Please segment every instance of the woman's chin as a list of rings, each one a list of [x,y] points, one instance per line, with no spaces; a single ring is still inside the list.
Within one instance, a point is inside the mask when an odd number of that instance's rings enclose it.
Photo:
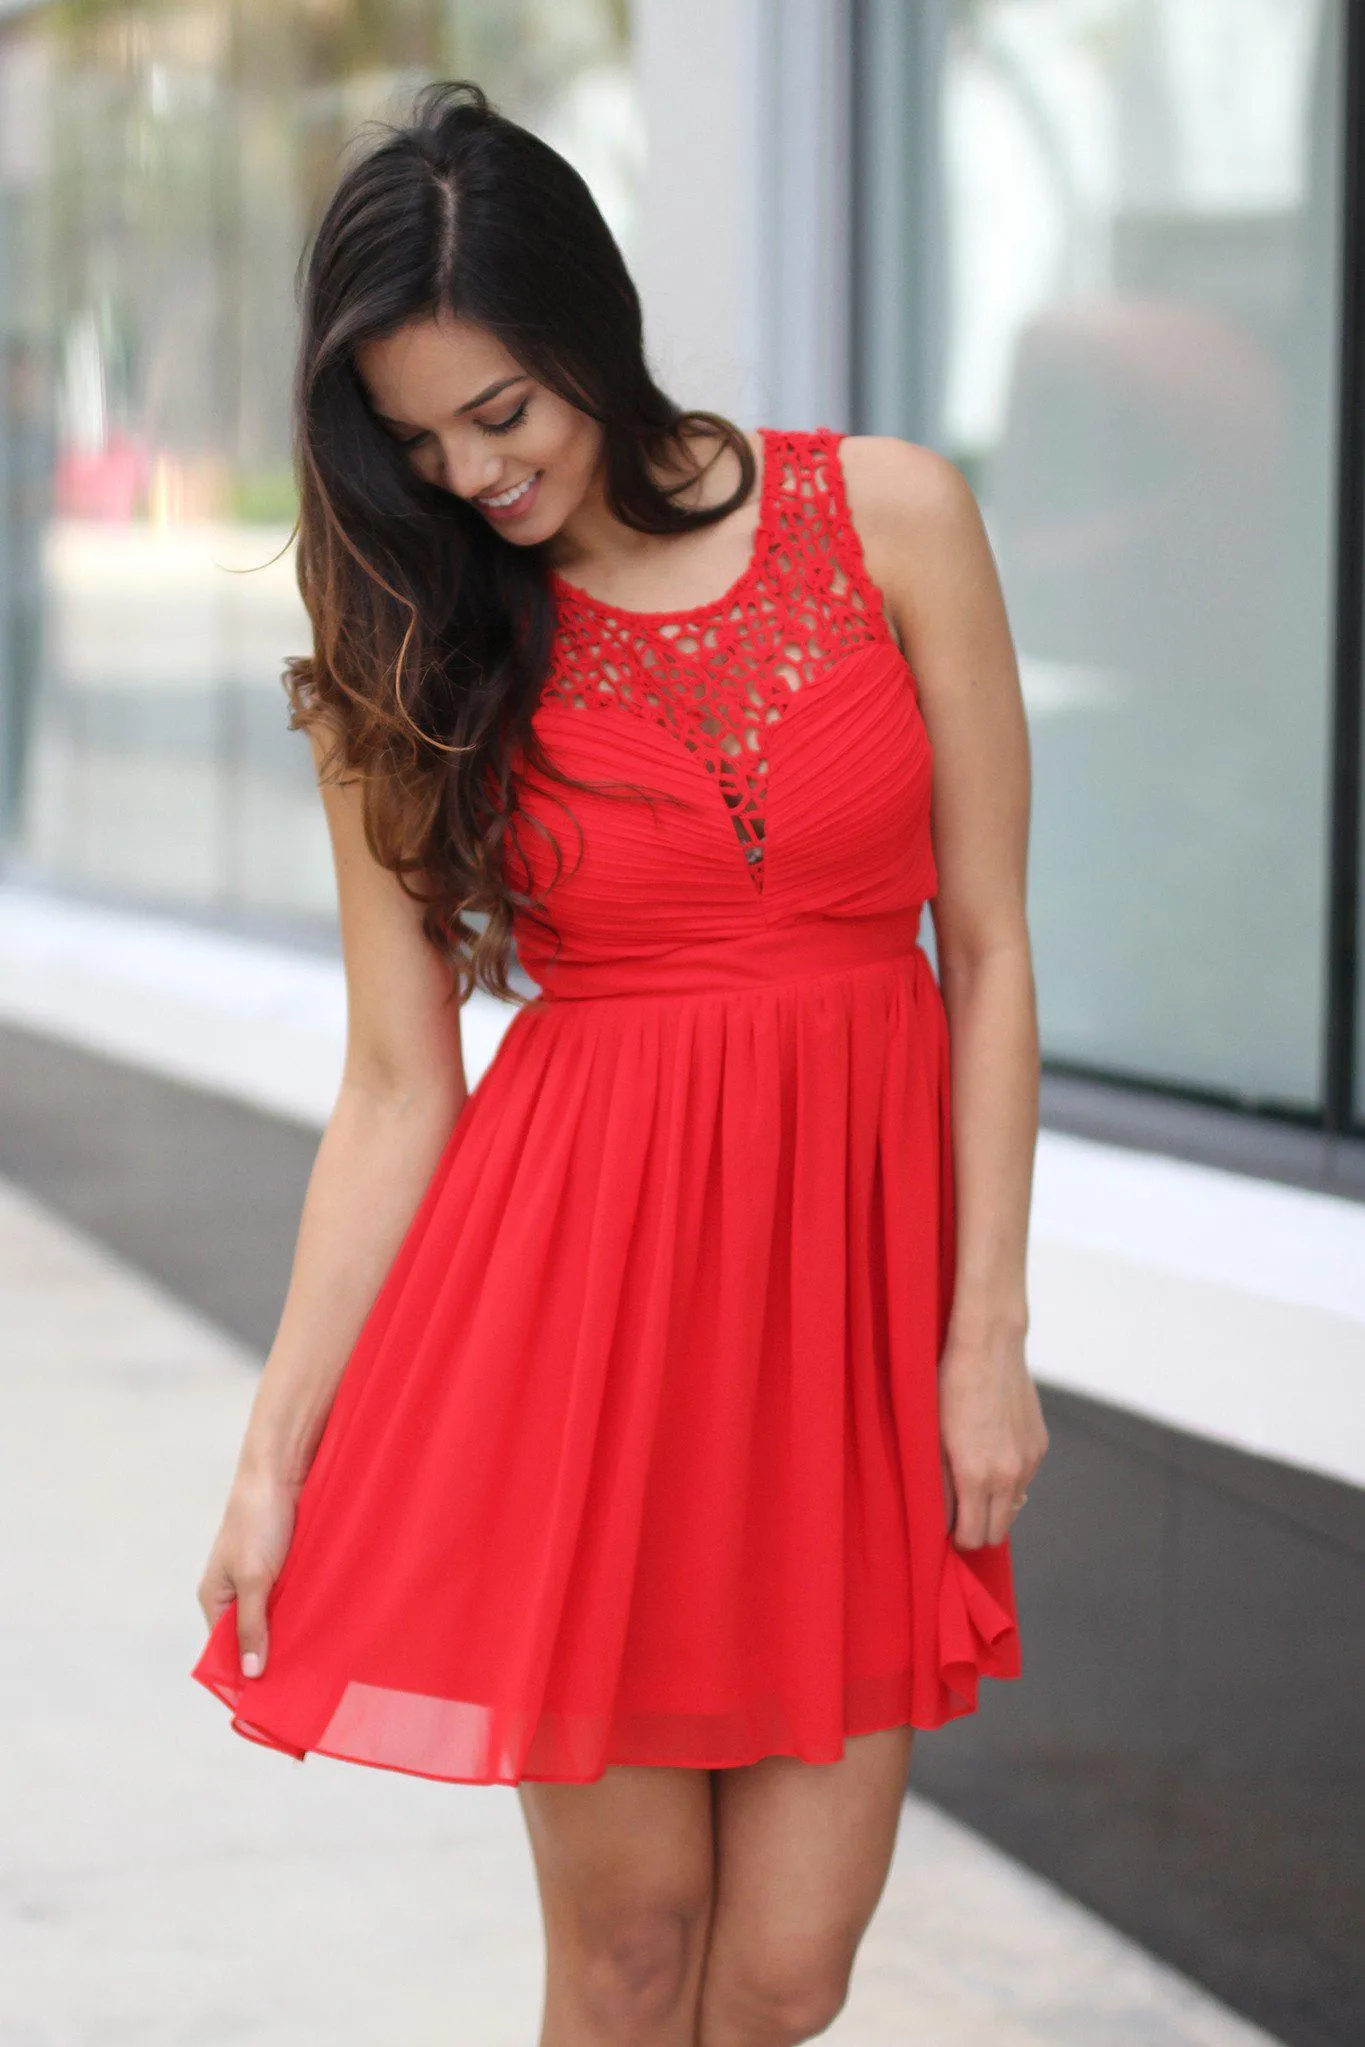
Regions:
[[[562,522],[550,511],[538,508],[536,513],[528,520],[504,525],[489,521],[490,525],[500,538],[518,547],[530,548],[549,542],[557,533]]]

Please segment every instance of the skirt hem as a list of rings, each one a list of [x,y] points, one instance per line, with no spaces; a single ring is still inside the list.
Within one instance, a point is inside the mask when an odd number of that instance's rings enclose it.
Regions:
[[[757,1747],[754,1751],[688,1762],[675,1755],[648,1757],[636,1753],[608,1755],[595,1771],[579,1773],[524,1769],[516,1773],[472,1772],[432,1769],[328,1745],[322,1740],[302,1745],[247,1718],[237,1709],[242,1691],[196,1670],[190,1675],[230,1709],[230,1728],[244,1739],[302,1763],[311,1755],[438,1782],[511,1788],[521,1782],[586,1783],[599,1782],[607,1769],[617,1766],[706,1769],[744,1768],[772,1756],[788,1756],[808,1764],[825,1765],[842,1759],[847,1741],[905,1726],[916,1732],[932,1732],[979,1709],[976,1682],[967,1691],[951,1693],[937,1717],[907,1705],[889,1718],[883,1713],[846,1721],[841,1741],[832,1745],[809,1742]],[[975,1675],[1008,1682],[1020,1676],[1019,1669],[1003,1667],[997,1670],[981,1669]]]

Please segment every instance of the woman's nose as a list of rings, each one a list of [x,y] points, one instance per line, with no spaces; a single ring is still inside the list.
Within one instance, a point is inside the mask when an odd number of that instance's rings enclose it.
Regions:
[[[477,449],[464,448],[446,443],[443,447],[443,459],[448,487],[461,498],[471,498],[493,491],[497,486],[498,465],[497,458]]]

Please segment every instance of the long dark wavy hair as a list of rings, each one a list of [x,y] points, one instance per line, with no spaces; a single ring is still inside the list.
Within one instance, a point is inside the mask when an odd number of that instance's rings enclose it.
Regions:
[[[288,661],[284,678],[295,729],[324,721],[326,774],[362,780],[366,833],[372,853],[422,905],[425,935],[448,957],[461,1003],[479,984],[502,999],[521,1000],[510,982],[515,910],[545,919],[545,905],[511,888],[501,864],[518,797],[514,752],[554,781],[583,789],[548,757],[530,720],[546,675],[554,632],[554,603],[544,546],[514,546],[454,494],[423,481],[375,418],[354,364],[358,347],[420,317],[455,314],[489,331],[528,374],[601,425],[606,503],[621,522],[646,534],[674,534],[720,521],[749,498],[757,467],[746,435],[721,414],[680,410],[655,383],[645,361],[640,300],[613,236],[580,174],[541,139],[497,111],[477,83],[460,81],[424,87],[406,125],[382,127],[378,144],[343,174],[301,265],[302,330],[294,395],[294,447],[299,490],[297,577],[313,630],[313,654]],[[674,498],[703,472],[688,444],[699,433],[735,450],[742,478],[731,497],[701,510],[681,507]],[[692,472],[666,489],[653,472],[678,461]]]

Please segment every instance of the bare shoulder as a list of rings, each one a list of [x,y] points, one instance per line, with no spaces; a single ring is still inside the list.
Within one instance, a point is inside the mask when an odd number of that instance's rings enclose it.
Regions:
[[[849,508],[860,528],[873,537],[887,529],[903,535],[906,529],[958,516],[975,502],[965,476],[949,459],[927,446],[892,436],[848,435],[839,442]]]
[[[966,476],[951,460],[927,446],[891,436],[855,435],[842,439],[840,450],[848,509],[861,542],[869,573],[883,591],[892,619],[903,639],[937,594],[961,596],[966,585],[993,578],[994,567],[980,509]]]
[[[849,510],[865,544],[903,544],[907,538],[948,539],[980,524],[980,512],[973,492],[963,472],[949,459],[928,446],[891,436],[849,435],[839,443]]]

